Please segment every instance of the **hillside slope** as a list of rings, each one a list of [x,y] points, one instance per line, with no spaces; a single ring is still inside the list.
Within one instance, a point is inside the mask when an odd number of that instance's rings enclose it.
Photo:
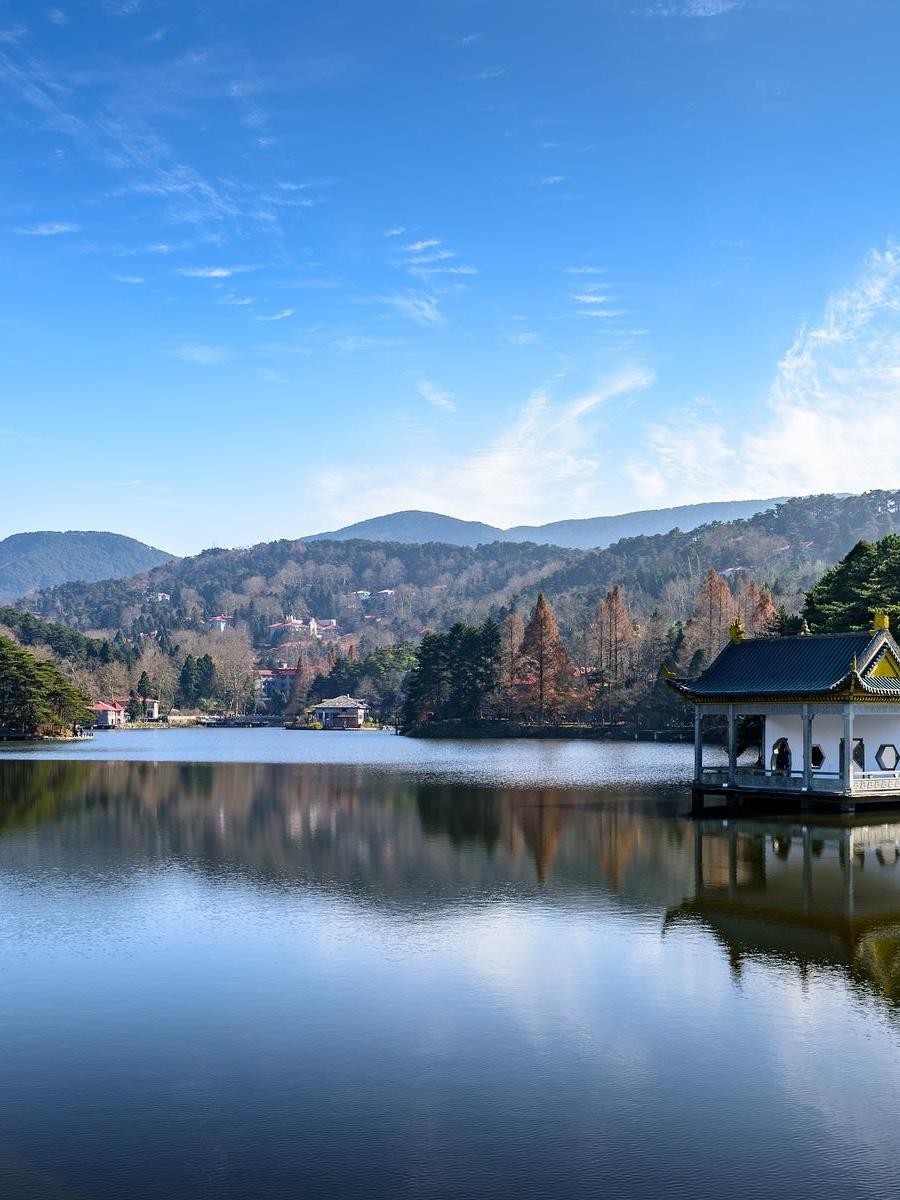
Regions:
[[[359,539],[407,544],[441,543],[451,545],[473,547],[497,541],[523,543],[551,544],[571,549],[604,548],[625,537],[650,536],[666,533],[676,528],[686,532],[715,521],[731,521],[749,517],[775,507],[781,499],[712,502],[592,518],[566,520],[531,526],[517,526],[505,529],[480,522],[463,520],[437,513],[418,510],[407,510],[364,520],[334,531],[310,535],[305,541],[342,541]]]
[[[110,532],[78,531],[39,531],[12,535],[0,541],[0,604],[12,601],[35,591],[73,581],[93,582],[105,579],[127,577],[152,568],[171,559],[171,555],[132,538]]]
[[[545,544],[496,542],[478,547],[351,541],[272,542],[240,550],[214,550],[161,565],[141,579],[67,584],[30,597],[27,606],[39,615],[84,630],[118,630],[133,637],[161,630],[201,629],[212,614],[224,613],[243,623],[255,645],[265,643],[270,625],[287,615],[334,618],[347,634],[368,630],[380,639],[413,639],[425,628],[440,629],[459,619],[478,619],[513,602],[526,609],[540,587],[559,605],[560,622],[568,629],[583,621],[586,608],[615,583],[623,587],[633,613],[646,616],[655,611],[672,620],[687,619],[702,578],[711,566],[734,580],[745,574],[770,587],[776,602],[796,612],[807,589],[861,538],[872,540],[900,530],[900,490],[845,497],[827,495],[791,500],[750,518],[708,524],[697,529],[624,539],[602,550],[580,551]],[[158,590],[171,596],[160,605],[151,594]]]

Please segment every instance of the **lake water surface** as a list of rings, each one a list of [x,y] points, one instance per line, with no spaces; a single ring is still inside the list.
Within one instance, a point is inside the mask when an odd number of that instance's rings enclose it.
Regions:
[[[435,1197],[895,1197],[900,1087],[900,820],[850,826],[686,819],[690,747],[579,742],[423,742],[376,734],[187,730],[99,734],[87,743],[0,750],[0,1197],[105,1200]]]

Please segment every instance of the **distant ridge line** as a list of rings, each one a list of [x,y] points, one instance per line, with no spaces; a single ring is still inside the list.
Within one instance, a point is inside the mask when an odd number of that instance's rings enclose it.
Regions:
[[[405,510],[363,520],[335,530],[309,535],[303,541],[325,540],[342,541],[355,539],[409,544],[435,542],[463,546],[475,546],[493,542],[534,542],[574,549],[602,549],[625,537],[650,536],[667,533],[677,527],[686,533],[702,525],[748,518],[773,508],[787,498],[708,502],[589,518],[576,518],[537,525],[520,525],[505,529],[481,522],[461,519],[423,510]]]

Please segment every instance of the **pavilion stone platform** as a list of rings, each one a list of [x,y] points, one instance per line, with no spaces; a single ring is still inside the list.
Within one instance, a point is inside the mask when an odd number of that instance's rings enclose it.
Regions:
[[[900,647],[891,635],[886,616],[877,613],[873,632],[745,639],[738,623],[732,625],[730,642],[697,680],[669,679],[669,684],[694,705],[695,768],[692,789],[694,813],[703,813],[708,795],[729,808],[804,812],[819,810],[847,813],[877,808],[900,809]],[[724,716],[727,727],[727,765],[704,765],[704,718]],[[762,736],[751,763],[737,753],[737,726],[740,717],[761,718]]]

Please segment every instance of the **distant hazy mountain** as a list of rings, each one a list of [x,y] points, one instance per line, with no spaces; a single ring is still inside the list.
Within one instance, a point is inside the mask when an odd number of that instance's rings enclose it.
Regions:
[[[465,521],[432,512],[409,510],[361,521],[334,531],[313,535],[303,540],[347,540],[356,539],[413,544],[435,542],[463,546],[475,546],[496,541],[533,542],[575,549],[604,548],[624,537],[647,536],[666,533],[677,527],[686,532],[705,524],[747,518],[771,508],[784,498],[774,499],[714,502],[591,518],[560,521],[537,526],[517,526],[506,530],[479,522]]]
[[[0,542],[0,603],[5,603],[19,598],[35,590],[75,581],[91,582],[134,575],[169,560],[174,556],[129,537],[107,532],[79,531],[43,531],[11,535]]]

